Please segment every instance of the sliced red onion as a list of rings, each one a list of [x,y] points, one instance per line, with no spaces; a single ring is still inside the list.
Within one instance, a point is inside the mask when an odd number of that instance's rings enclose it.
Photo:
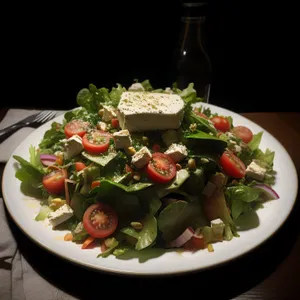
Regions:
[[[56,157],[55,155],[45,154],[41,154],[40,157],[40,159],[43,165],[45,166],[49,166],[55,163],[56,161]]]
[[[280,197],[275,190],[271,188],[271,187],[264,184],[257,184],[252,187],[259,189],[267,196],[267,200],[272,200],[279,199]]]
[[[170,247],[175,247],[179,248],[180,247],[193,237],[194,233],[193,229],[189,227],[181,234],[181,235],[174,240],[169,243]]]

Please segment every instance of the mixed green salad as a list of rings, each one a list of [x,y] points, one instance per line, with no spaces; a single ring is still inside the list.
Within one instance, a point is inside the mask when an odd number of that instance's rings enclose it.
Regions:
[[[37,146],[30,145],[28,160],[14,154],[14,159],[18,161],[19,167],[15,175],[21,182],[21,191],[27,195],[34,196],[41,201],[40,211],[35,217],[36,222],[48,221],[54,230],[68,230],[64,240],[80,244],[83,250],[99,246],[99,257],[119,256],[131,249],[139,251],[150,247],[188,251],[196,251],[202,249],[213,251],[213,244],[239,237],[238,230],[238,221],[262,206],[265,201],[280,198],[272,187],[275,182],[276,173],[273,166],[275,152],[270,149],[260,150],[260,143],[264,132],[253,133],[247,126],[236,125],[232,117],[217,114],[207,107],[197,95],[192,82],[183,90],[178,89],[175,84],[171,88],[153,89],[148,79],[142,82],[135,81],[128,89],[120,84],[110,88],[97,88],[93,83],[79,91],[77,97],[77,108],[64,114],[63,122],[53,122]],[[151,101],[151,118],[155,120],[155,108],[160,116],[165,113],[162,107],[158,107],[160,99],[167,99],[176,96],[183,104],[173,116],[164,116],[179,121],[179,126],[159,130],[159,124],[153,123],[153,130],[140,131],[138,120],[133,131],[128,130],[119,109],[124,93],[138,95],[145,101],[156,98],[155,107]]]

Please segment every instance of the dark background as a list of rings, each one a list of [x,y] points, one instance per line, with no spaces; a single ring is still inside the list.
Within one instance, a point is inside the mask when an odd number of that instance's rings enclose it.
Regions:
[[[4,23],[3,32],[4,41],[2,49],[6,53],[2,57],[2,73],[5,78],[1,103],[2,107],[40,107],[60,109],[73,108],[76,104],[76,94],[80,89],[93,82],[98,88],[104,86],[110,88],[118,82],[126,86],[136,78],[140,80],[149,79],[155,88],[169,86],[174,80],[172,69],[172,55],[180,32],[181,1],[133,1],[114,2],[97,1],[93,3],[85,2],[68,6],[51,2],[29,6],[28,2],[23,8],[20,4],[2,11]],[[211,2],[206,22],[208,53],[212,62],[213,74],[211,97],[210,102],[238,112],[261,111],[295,111],[297,107],[296,97],[291,90],[296,77],[286,70],[290,63],[291,52],[287,53],[289,38],[293,29],[292,18],[286,14],[286,8],[265,2],[265,7],[259,2],[229,1]]]

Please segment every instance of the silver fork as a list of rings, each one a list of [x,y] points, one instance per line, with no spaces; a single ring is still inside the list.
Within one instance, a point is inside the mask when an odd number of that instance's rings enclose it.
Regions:
[[[30,127],[37,128],[46,122],[52,119],[56,116],[56,112],[52,111],[45,110],[45,111],[40,112],[29,116],[18,122],[12,125],[0,130],[0,143],[1,143],[12,134],[18,130],[19,129],[25,127]]]

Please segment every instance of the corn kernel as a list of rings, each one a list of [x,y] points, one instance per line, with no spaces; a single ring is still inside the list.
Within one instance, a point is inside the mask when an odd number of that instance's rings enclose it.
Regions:
[[[73,236],[72,233],[67,233],[64,237],[64,241],[72,241],[73,240]]]

